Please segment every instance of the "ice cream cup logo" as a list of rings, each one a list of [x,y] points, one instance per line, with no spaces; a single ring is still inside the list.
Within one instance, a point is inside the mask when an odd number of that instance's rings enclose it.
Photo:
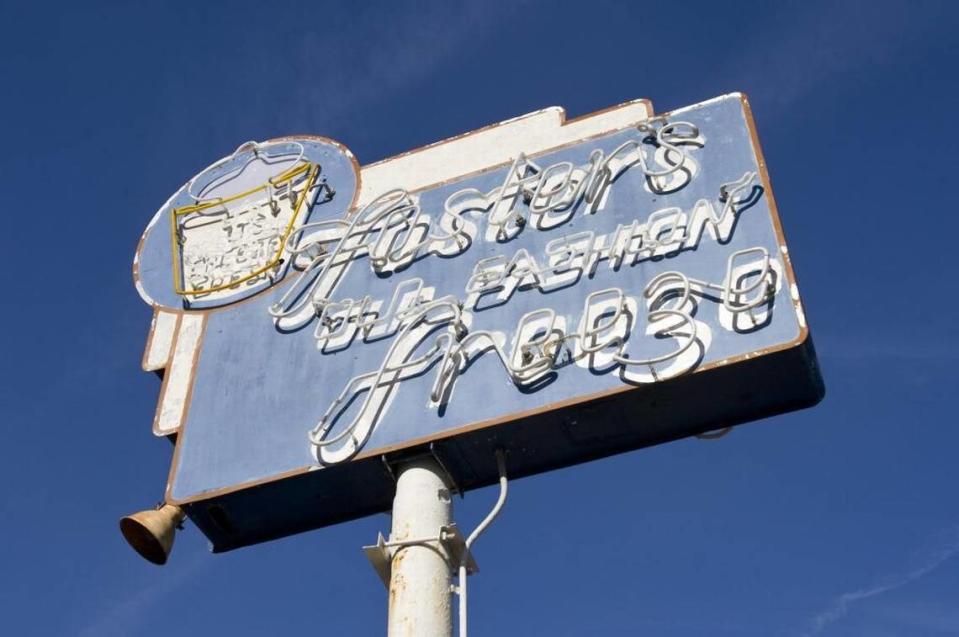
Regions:
[[[297,142],[263,143],[248,142],[242,145],[230,156],[211,166],[188,183],[186,190],[193,203],[173,209],[170,215],[170,235],[174,291],[188,302],[232,295],[242,288],[262,285],[274,281],[285,265],[283,255],[287,240],[325,185],[320,179],[321,165],[304,159],[304,146]]]

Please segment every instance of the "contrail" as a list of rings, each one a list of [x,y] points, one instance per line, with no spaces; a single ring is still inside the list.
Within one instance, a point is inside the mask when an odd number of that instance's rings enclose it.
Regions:
[[[126,591],[122,599],[113,600],[98,612],[90,623],[79,633],[79,637],[102,637],[106,635],[126,635],[138,633],[137,626],[143,627],[144,616],[158,603],[175,591],[186,581],[192,579],[212,563],[202,551],[194,553],[186,564],[180,566],[167,577],[158,579],[141,590]]]
[[[812,637],[819,634],[829,625],[847,615],[850,606],[854,603],[880,595],[899,588],[919,579],[936,569],[959,552],[959,526],[953,528],[948,541],[923,553],[919,558],[914,560],[915,566],[904,573],[885,577],[873,586],[845,593],[839,596],[831,607],[815,616],[810,622],[810,627],[802,637]]]

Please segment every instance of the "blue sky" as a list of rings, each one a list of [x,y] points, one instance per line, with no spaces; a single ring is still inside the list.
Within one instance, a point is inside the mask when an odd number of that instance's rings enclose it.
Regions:
[[[223,555],[210,555],[203,536],[189,525],[162,570],[140,560],[122,543],[115,521],[160,498],[173,447],[149,434],[159,381],[138,368],[151,313],[134,291],[129,270],[137,239],[157,207],[192,174],[243,141],[294,133],[322,134],[343,141],[365,163],[549,105],[562,105],[572,117],[642,96],[664,111],[739,89],[749,94],[827,385],[827,398],[818,408],[744,426],[718,442],[682,441],[516,482],[503,515],[476,546],[482,573],[471,581],[471,627],[477,635],[840,636],[917,637],[959,634],[959,436],[955,415],[959,347],[954,180],[957,143],[952,131],[959,106],[959,5],[943,2],[663,4],[594,2],[582,4],[520,2],[480,4],[164,3],[0,4],[0,113],[7,150],[0,158],[4,296],[0,396],[5,436],[2,468],[0,614],[10,635],[383,634],[387,596],[358,548],[390,525],[385,514]],[[459,523],[472,528],[496,495],[487,488],[456,502]]]

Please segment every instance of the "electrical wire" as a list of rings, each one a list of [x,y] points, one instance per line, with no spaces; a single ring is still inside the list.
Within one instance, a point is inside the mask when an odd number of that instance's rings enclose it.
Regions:
[[[457,585],[459,613],[459,637],[467,637],[467,566],[472,545],[498,515],[506,500],[508,489],[508,481],[506,472],[504,451],[500,448],[495,451],[499,476],[500,494],[491,511],[466,539],[458,570],[458,581]]]

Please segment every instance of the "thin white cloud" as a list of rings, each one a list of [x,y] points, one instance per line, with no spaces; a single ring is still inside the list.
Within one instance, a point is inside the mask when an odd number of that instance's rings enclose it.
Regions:
[[[916,581],[935,570],[959,553],[959,526],[953,528],[946,541],[928,548],[915,558],[911,567],[901,573],[882,578],[876,584],[840,595],[831,606],[812,618],[806,631],[802,633],[803,637],[813,637],[822,633],[825,628],[846,616],[853,604],[893,591]]]
[[[908,3],[840,3],[802,3],[803,11],[791,11],[788,5],[776,5],[783,19],[766,21],[765,27],[732,39],[724,46],[728,56],[720,76],[746,81],[754,98],[763,96],[765,109],[761,119],[769,122],[794,109],[830,79],[842,76],[853,91],[858,80],[874,68],[883,66],[891,60],[903,60],[918,56],[934,39],[930,35],[946,28],[948,3],[923,5],[924,20],[913,19],[918,8]],[[896,110],[901,97],[890,90],[888,102],[860,104],[856,107],[898,114]]]
[[[151,608],[162,601],[188,580],[195,577],[211,563],[210,556],[202,551],[195,551],[189,562],[171,573],[168,568],[162,576],[155,577],[150,584],[140,589],[131,591],[127,588],[125,596],[100,609],[96,616],[78,633],[79,637],[107,637],[113,635],[120,636],[140,634],[143,622],[148,615]]]
[[[924,631],[931,633],[949,635],[959,635],[959,608],[955,608],[949,601],[917,601],[903,604],[893,605],[881,611],[879,620],[885,625],[894,625],[916,631]]]
[[[490,11],[482,4],[423,6],[414,11],[399,5],[364,9],[358,5],[353,21],[335,30],[317,30],[306,35],[297,43],[295,56],[297,68],[310,69],[309,80],[298,84],[292,102],[296,120],[311,123],[320,118],[328,129],[333,124],[352,120],[353,111],[368,110],[368,102],[390,102],[393,93],[428,81],[442,65],[447,64],[455,51],[466,47],[482,51],[483,42],[495,34],[497,26],[522,10],[523,2],[515,2],[498,11]]]

